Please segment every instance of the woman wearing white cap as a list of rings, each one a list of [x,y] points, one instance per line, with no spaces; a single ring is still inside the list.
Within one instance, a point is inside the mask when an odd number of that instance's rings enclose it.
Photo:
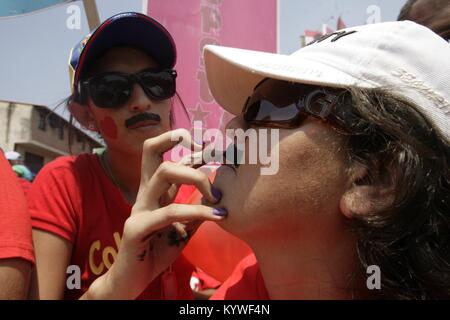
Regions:
[[[189,299],[193,297],[189,283],[193,267],[183,256],[177,257],[190,234],[198,224],[188,225],[186,229],[180,224],[171,225],[174,219],[186,220],[222,220],[225,212],[200,205],[183,212],[184,219],[178,216],[179,205],[160,208],[164,204],[172,202],[178,188],[166,182],[164,167],[157,171],[163,153],[181,141],[173,141],[171,129],[174,120],[173,103],[176,73],[173,69],[176,61],[176,50],[172,37],[164,27],[148,16],[132,12],[119,14],[109,18],[71,51],[70,68],[73,93],[68,102],[69,111],[84,127],[101,134],[107,145],[107,151],[101,155],[85,154],[74,157],[61,157],[43,168],[36,179],[29,195],[29,207],[32,219],[37,271],[33,278],[31,297],[49,299],[99,298],[104,299]],[[219,198],[206,176],[198,176],[193,183],[213,203]],[[182,142],[194,148],[202,147],[192,143],[186,130],[177,130],[177,135],[185,137]]]
[[[222,191],[223,197],[217,205],[227,208],[229,215],[220,225],[249,243],[256,255],[247,259],[216,294],[215,299],[341,299],[378,297],[406,299],[448,299],[450,295],[450,65],[450,47],[447,42],[428,29],[411,22],[393,22],[349,28],[324,37],[289,56],[212,46],[206,48],[204,54],[209,85],[216,100],[227,110],[237,115],[228,128],[279,129],[280,141],[270,152],[279,151],[279,171],[274,175],[260,175],[259,165],[223,166],[218,172],[214,185]]]
[[[450,45],[428,29],[411,22],[393,22],[349,28],[324,37],[289,56],[207,45],[204,52],[206,69],[211,91],[218,103],[237,116],[227,127],[244,130],[254,129],[258,132],[269,129],[269,134],[279,134],[279,141],[269,147],[269,154],[279,160],[279,170],[271,175],[262,175],[263,164],[248,164],[246,159],[219,168],[214,185],[222,191],[223,197],[215,206],[228,210],[228,217],[218,224],[247,242],[256,254],[245,259],[235,272],[214,295],[214,299],[349,299],[372,298],[427,299],[450,297],[450,65]],[[243,146],[248,150],[249,138]],[[177,166],[167,170],[177,172]],[[186,181],[190,173],[184,173]]]

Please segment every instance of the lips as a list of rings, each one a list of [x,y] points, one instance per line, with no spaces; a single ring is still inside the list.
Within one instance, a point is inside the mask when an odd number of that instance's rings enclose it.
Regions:
[[[219,165],[224,166],[231,168],[235,170],[240,166],[243,155],[243,151],[237,148],[236,144],[230,144],[227,150],[221,152],[223,161]],[[215,162],[214,160],[215,156],[216,150],[210,150],[209,156],[210,154],[211,159],[205,159],[202,154],[202,159],[201,163],[196,163],[191,166],[192,168],[197,169],[207,164]]]
[[[129,129],[133,129],[147,126],[151,126],[159,124],[161,122],[161,118],[158,114],[150,113],[141,113],[130,118],[125,121],[125,127]]]

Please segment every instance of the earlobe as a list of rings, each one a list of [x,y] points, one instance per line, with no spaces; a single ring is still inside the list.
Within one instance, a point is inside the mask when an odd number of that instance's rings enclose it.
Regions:
[[[367,186],[363,186],[355,184],[353,184],[343,195],[340,200],[340,209],[342,213],[345,217],[350,219],[356,216],[360,215],[364,215],[372,211],[369,194],[370,192]]]
[[[72,101],[68,106],[70,112],[73,116],[81,125],[90,130],[94,131],[98,131],[98,129],[96,125],[95,119],[90,109],[86,106],[74,101]]]
[[[356,216],[365,216],[378,213],[385,210],[391,206],[395,199],[395,183],[391,176],[389,177],[384,177],[379,174],[384,171],[383,175],[391,175],[391,170],[379,170],[379,168],[370,168],[370,169],[359,164],[355,164],[350,173],[350,181],[349,186],[340,199],[340,210],[343,215],[350,219]]]

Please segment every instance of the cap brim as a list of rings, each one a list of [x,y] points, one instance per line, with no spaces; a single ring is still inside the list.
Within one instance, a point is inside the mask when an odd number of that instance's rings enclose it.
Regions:
[[[81,69],[81,72],[96,59],[102,55],[107,50],[113,47],[122,46],[128,46],[138,48],[150,55],[158,64],[162,68],[173,68],[176,62],[176,48],[173,40],[169,33],[155,20],[147,16],[134,14],[125,14],[117,15],[103,23],[92,35],[87,42],[80,59],[80,63],[77,69]]]
[[[271,78],[301,83],[335,87],[345,87],[357,85],[364,87],[371,87],[372,85],[361,79],[357,79],[346,73],[322,62],[312,59],[306,55],[302,57],[299,51],[295,57],[291,56],[219,46],[207,45],[204,49],[204,55],[205,67],[210,90],[216,101],[227,111],[236,115],[240,114],[245,102],[259,82],[265,78]]]

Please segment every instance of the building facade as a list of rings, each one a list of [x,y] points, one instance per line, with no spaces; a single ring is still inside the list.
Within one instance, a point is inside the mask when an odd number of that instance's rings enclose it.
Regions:
[[[99,140],[93,138],[71,124],[63,118],[46,107],[5,102],[0,102],[0,147],[5,151],[17,151],[22,155],[26,166],[34,173],[38,172],[42,166],[51,161],[57,157],[72,154],[89,153],[94,151],[94,149],[103,147]],[[71,142],[69,147],[69,135]]]

